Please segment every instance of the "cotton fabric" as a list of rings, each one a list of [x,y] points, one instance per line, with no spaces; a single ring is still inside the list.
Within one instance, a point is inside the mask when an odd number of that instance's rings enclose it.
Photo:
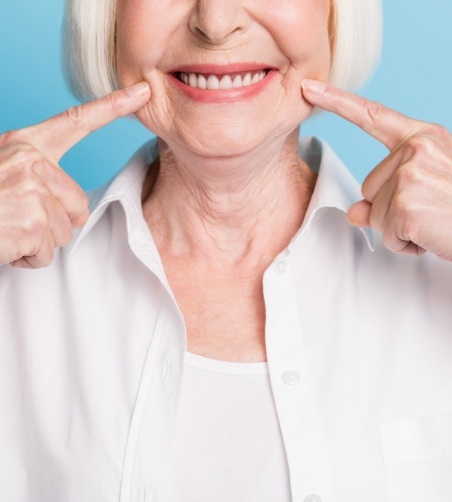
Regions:
[[[165,502],[198,502],[202,500],[220,502],[240,501],[291,502],[288,466],[270,384],[267,362],[247,363],[220,361],[185,352],[184,374],[177,427],[173,440],[165,483]]]
[[[266,312],[265,336],[271,389],[288,465],[291,498],[295,502],[419,502],[428,499],[450,502],[452,487],[452,265],[429,254],[418,259],[394,254],[383,248],[379,235],[351,227],[346,220],[345,210],[360,197],[358,185],[327,145],[313,138],[300,141],[300,154],[319,175],[304,223],[287,248],[278,255],[263,277]],[[0,267],[0,499],[10,502],[118,502],[165,502],[170,454],[178,425],[186,346],[183,319],[166,278],[156,246],[141,212],[141,188],[149,162],[159,154],[155,143],[146,144],[108,187],[92,194],[90,220],[67,248],[58,250],[50,268],[31,271]]]

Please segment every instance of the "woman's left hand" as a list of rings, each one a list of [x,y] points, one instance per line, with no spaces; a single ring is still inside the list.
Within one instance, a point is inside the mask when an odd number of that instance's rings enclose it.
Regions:
[[[390,150],[390,154],[368,175],[362,186],[363,200],[353,205],[348,212],[348,218],[351,224],[360,227],[371,227],[382,232],[384,245],[392,251],[417,255],[429,251],[444,259],[452,261],[452,136],[445,127],[415,120],[381,105],[317,81],[305,80],[302,85],[304,98],[315,106],[334,113],[355,124],[382,143]]]

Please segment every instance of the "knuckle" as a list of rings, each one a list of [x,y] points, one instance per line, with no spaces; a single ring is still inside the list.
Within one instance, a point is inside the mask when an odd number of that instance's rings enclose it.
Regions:
[[[382,113],[382,106],[380,103],[372,101],[366,101],[363,111],[364,116],[364,120],[367,122],[369,121],[373,123],[377,123]]]
[[[449,130],[444,126],[439,124],[433,123],[427,125],[427,131],[431,133],[434,136],[440,139],[445,140],[450,140],[451,135]]]
[[[8,151],[5,151],[0,162],[2,180],[2,184],[12,186],[18,186],[32,176],[34,168],[38,165],[45,163],[45,158],[42,153],[41,153],[28,144],[18,144],[9,148]]]
[[[420,233],[420,229],[419,222],[418,218],[412,217],[413,218],[404,219],[401,226],[400,237],[401,239],[407,242],[411,241],[414,242],[419,242],[418,237]]]
[[[28,236],[36,237],[41,235],[47,231],[48,227],[48,219],[46,211],[42,210],[36,210],[21,222],[20,229],[23,236],[30,237]]]
[[[32,131],[33,127],[27,127],[27,128],[12,130],[4,132],[0,136],[0,148],[3,148],[7,146],[15,146],[21,148],[28,148],[31,152],[31,150],[35,150],[35,147],[31,145],[33,135]]]
[[[26,144],[19,144],[14,154],[12,159],[15,166],[28,171],[37,163],[42,162],[46,159],[43,154],[30,145]]]
[[[22,183],[20,193],[22,200],[26,200],[32,207],[39,208],[43,205],[44,201],[49,197],[49,193],[43,184],[36,181],[30,178],[26,178]]]
[[[432,156],[432,149],[433,151],[431,140],[425,136],[415,135],[410,138],[406,142],[411,152],[411,157],[417,160],[421,161]]]
[[[398,251],[399,246],[396,245],[397,240],[391,231],[385,231],[383,234],[383,243],[385,247],[391,251],[395,252]]]
[[[3,147],[10,144],[14,144],[18,142],[19,140],[19,136],[18,131],[14,130],[10,130],[12,131],[7,131],[1,134],[0,137],[0,147]]]
[[[410,225],[417,220],[418,207],[415,200],[405,191],[399,191],[394,195],[393,199],[392,204],[396,213],[398,217],[404,224],[408,224]]]
[[[57,228],[51,229],[54,247],[60,247],[64,246],[69,243],[72,238],[72,228],[69,222],[63,223],[65,224],[60,223]]]
[[[86,119],[86,114],[83,105],[77,105],[66,110],[63,114],[68,126],[72,128],[76,129],[83,125]]]
[[[40,267],[46,267],[50,266],[53,260],[54,256],[54,252],[55,251],[51,250],[42,258],[40,263]]]
[[[105,106],[111,109],[113,109],[117,107],[120,100],[118,95],[111,93],[104,97],[105,101],[104,102]]]
[[[422,175],[421,170],[417,164],[411,163],[407,163],[401,165],[394,174],[394,180],[396,188],[400,191],[407,190],[413,186],[418,185],[422,183]]]
[[[52,263],[54,256],[54,248],[47,242],[43,242],[39,248],[37,253],[33,256],[33,260],[29,257],[25,260],[29,263],[29,268],[35,269],[47,267]]]
[[[48,222],[47,213],[44,211],[36,211],[33,215],[26,219],[23,224],[23,228],[30,234],[37,235],[41,235],[42,233],[47,231],[49,223]]]
[[[123,108],[127,105],[127,101],[123,97],[121,93],[113,93],[105,96],[103,103],[104,109],[107,115],[112,117],[116,117],[120,115]]]

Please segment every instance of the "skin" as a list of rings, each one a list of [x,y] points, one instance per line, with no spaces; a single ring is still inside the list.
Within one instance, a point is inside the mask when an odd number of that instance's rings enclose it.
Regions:
[[[217,359],[248,361],[265,360],[265,308],[262,282],[264,273],[277,254],[287,246],[301,224],[315,184],[315,176],[297,155],[298,125],[312,112],[312,106],[300,98],[300,83],[305,77],[326,78],[331,64],[328,25],[331,4],[326,0],[289,0],[281,10],[279,1],[243,0],[202,0],[194,2],[136,0],[118,4],[117,59],[120,80],[123,86],[142,78],[149,83],[152,93],[151,101],[136,114],[141,122],[160,136],[162,153],[159,163],[159,175],[154,183],[148,183],[143,198],[143,212],[156,242],[169,282],[186,321],[188,350]],[[276,77],[255,97],[230,103],[198,103],[169,83],[167,72],[182,65],[197,63],[231,64],[231,63],[263,62],[265,67],[278,68]]]
[[[327,0],[288,0],[282,10],[273,1],[235,0],[164,1],[131,0],[118,3],[117,51],[119,75],[123,86],[133,86],[94,102],[71,109],[41,124],[0,135],[0,262],[33,269],[50,264],[54,249],[69,242],[73,229],[84,224],[88,216],[86,197],[81,190],[57,165],[64,153],[90,132],[119,117],[135,112],[141,121],[160,136],[161,152],[160,160],[151,167],[143,189],[143,212],[158,246],[169,281],[186,321],[188,349],[213,358],[241,361],[258,361],[266,359],[264,338],[265,312],[262,290],[262,274],[300,227],[315,184],[315,177],[297,155],[298,127],[316,105],[358,125],[388,147],[391,153],[372,172],[363,184],[363,200],[348,210],[349,221],[356,226],[371,226],[383,233],[385,245],[393,251],[414,254],[429,251],[445,259],[452,260],[452,237],[447,224],[452,214],[452,136],[442,127],[410,119],[399,113],[317,81],[326,79],[330,62],[328,26],[329,6]],[[260,95],[246,102],[209,104],[193,102],[170,86],[164,74],[180,62],[221,62],[262,60],[278,68],[278,74]]]
[[[314,105],[334,113],[355,124],[386,146],[391,153],[367,176],[362,186],[363,200],[349,208],[348,217],[351,224],[360,227],[370,227],[382,232],[385,246],[395,252],[418,256],[428,251],[445,260],[452,261],[452,233],[448,230],[452,215],[452,136],[444,126],[415,120],[382,105],[334,88],[323,83],[305,81],[303,85],[303,96]]]
[[[244,164],[260,165],[262,155],[277,155],[288,134],[299,126],[300,122],[308,117],[312,107],[300,99],[300,82],[306,77],[327,80],[331,62],[328,25],[330,9],[329,0],[287,0],[282,10],[279,0],[262,1],[256,0],[193,0],[181,2],[177,0],[131,0],[118,2],[117,19],[117,66],[121,84],[125,87],[141,80],[147,80],[152,90],[152,100],[137,115],[144,125],[154,132],[170,146],[179,161],[204,166],[208,169],[218,170],[212,163],[212,157],[219,159],[226,157],[228,165],[241,170]],[[166,73],[181,64],[206,63],[224,64],[255,61],[280,68],[278,79],[261,95],[254,99],[226,105],[196,104],[169,85]]]
[[[129,89],[115,92],[100,100],[72,108],[42,123],[30,127],[0,135],[0,236],[0,265],[8,263],[17,268],[38,268],[48,266],[53,258],[54,248],[63,246],[71,240],[73,229],[84,225],[89,216],[87,197],[79,186],[58,166],[58,162],[67,150],[93,131],[120,117],[134,112],[149,100],[150,92],[147,83],[141,83]]]

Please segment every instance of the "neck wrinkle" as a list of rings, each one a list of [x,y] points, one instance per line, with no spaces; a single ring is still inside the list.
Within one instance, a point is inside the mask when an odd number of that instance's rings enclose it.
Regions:
[[[202,167],[198,168],[179,159],[165,143],[161,142],[161,151],[158,174],[155,169],[150,169],[149,179],[154,180],[145,184],[147,195],[144,199],[143,212],[160,252],[173,256],[197,258],[214,262],[246,263],[269,262],[286,247],[301,225],[314,188],[316,177],[298,156],[298,130],[295,138],[289,137],[282,147],[264,162],[258,160],[243,167],[235,160],[228,165],[227,159],[204,160]]]

